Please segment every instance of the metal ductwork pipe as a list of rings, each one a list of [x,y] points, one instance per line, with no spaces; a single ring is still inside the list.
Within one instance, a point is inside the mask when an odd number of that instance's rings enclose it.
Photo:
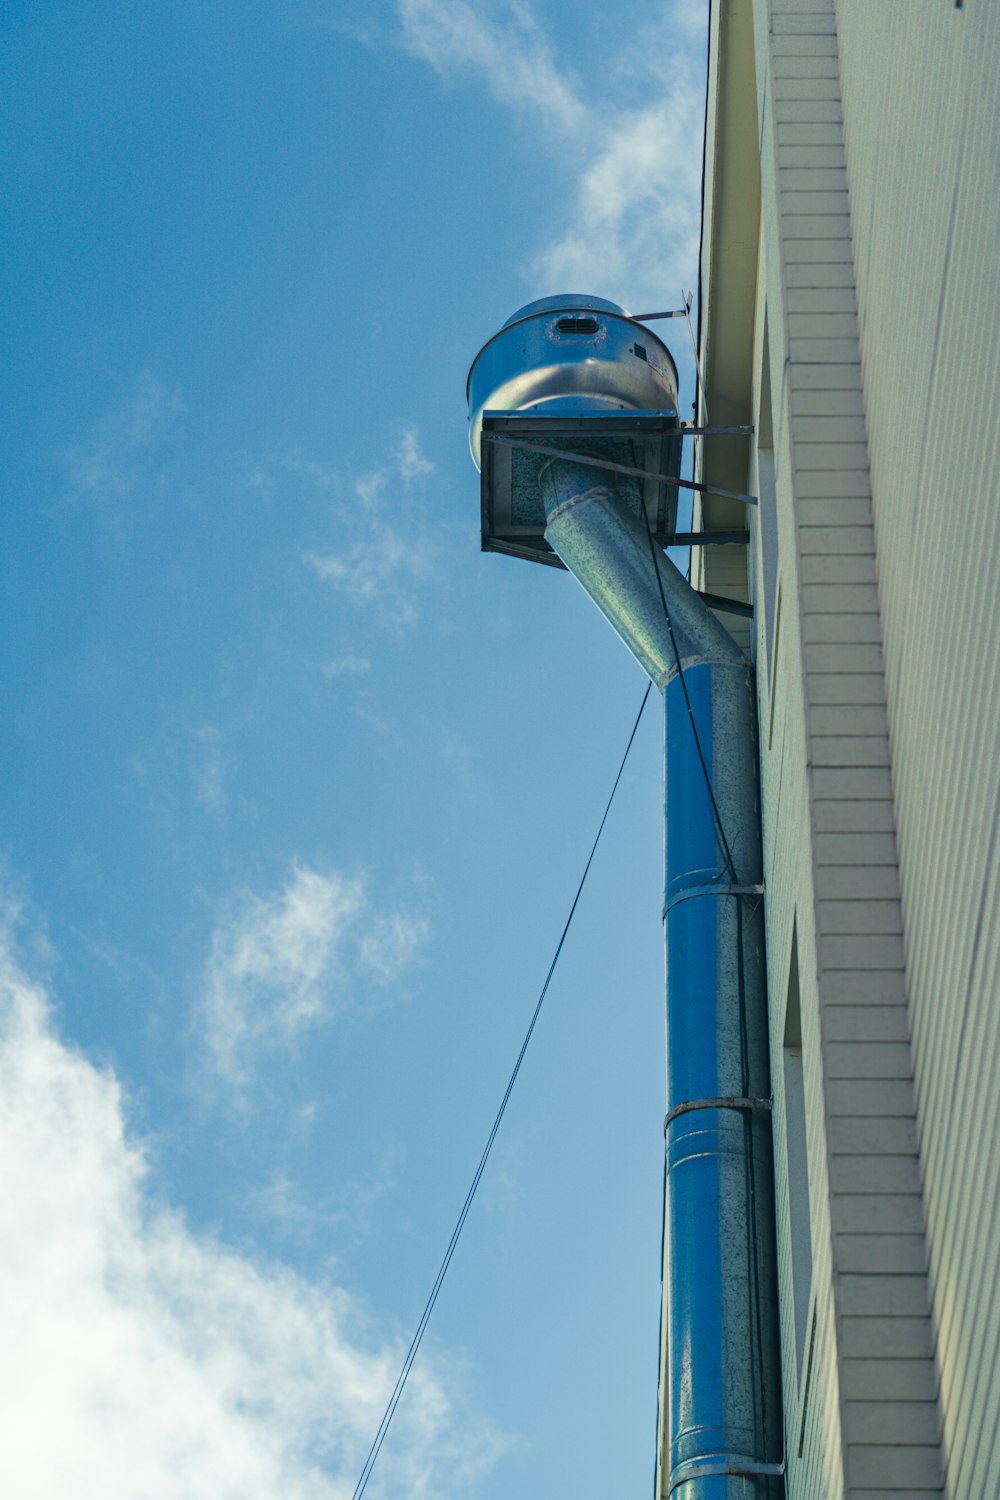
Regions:
[[[759,794],[753,669],[722,626],[661,550],[651,546],[645,522],[607,485],[608,471],[554,458],[540,467],[540,485],[547,521],[545,537],[664,694],[666,723],[665,899],[667,1082],[664,1284],[666,1442],[661,1438],[660,1500],[779,1500],[783,1493],[781,1385]]]

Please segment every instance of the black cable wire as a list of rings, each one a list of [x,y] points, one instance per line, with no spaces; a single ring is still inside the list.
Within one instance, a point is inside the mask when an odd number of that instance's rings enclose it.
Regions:
[[[689,717],[698,756],[711,804],[718,840],[734,883],[737,883],[734,863],[717,804],[709,772],[702,748],[683,670],[679,651],[666,598],[659,566],[660,556],[650,523],[647,508],[640,498],[640,507],[650,549],[662,608]],[[631,443],[633,461],[637,463],[634,443]]]
[[[536,1025],[601,837],[652,687],[651,681],[647,686],[595,837],[546,977],[488,1138],[441,1264],[354,1491],[352,1500],[361,1500],[400,1399],[480,1182]]]
[[[697,752],[710,802],[718,840],[733,882],[737,883],[735,865],[716,800],[710,774],[706,762],[690,698],[660,573],[658,550],[650,525],[645,505],[641,508],[665,620],[675,659],[676,667],[690,722]]]

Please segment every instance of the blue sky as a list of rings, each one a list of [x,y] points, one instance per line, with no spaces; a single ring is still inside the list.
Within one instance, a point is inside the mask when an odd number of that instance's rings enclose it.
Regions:
[[[23,1500],[348,1498],[502,1093],[644,689],[642,674],[567,575],[478,552],[478,480],[468,455],[463,383],[474,352],[521,303],[561,290],[594,292],[640,311],[673,305],[696,278],[705,5],[637,0],[624,27],[602,6],[415,0],[366,3],[13,3],[4,20],[5,444],[0,610],[4,688],[0,1032],[0,1266],[6,1426],[0,1481]],[[661,728],[652,701],[520,1084],[369,1496],[622,1496],[646,1493],[653,1467],[662,1159]],[[683,324],[667,325],[688,411],[694,389]]]

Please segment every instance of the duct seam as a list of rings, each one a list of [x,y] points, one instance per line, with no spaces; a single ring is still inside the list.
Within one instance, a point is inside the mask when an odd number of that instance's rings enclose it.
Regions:
[[[617,497],[608,486],[599,485],[585,491],[562,502],[548,514],[547,521],[549,525],[578,506],[595,500],[608,499],[614,501]],[[553,461],[550,457],[540,468],[541,474]]]

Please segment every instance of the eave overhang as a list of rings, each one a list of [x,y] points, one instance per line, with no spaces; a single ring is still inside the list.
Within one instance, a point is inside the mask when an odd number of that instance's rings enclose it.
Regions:
[[[759,130],[754,52],[752,0],[713,0],[711,9],[706,124],[701,274],[700,350],[708,412],[713,427],[752,423],[753,356],[760,213]],[[708,483],[735,490],[746,490],[750,445],[747,439],[709,437],[704,440],[701,477]],[[746,510],[725,499],[705,496],[701,509],[704,529],[724,529],[746,524]]]

